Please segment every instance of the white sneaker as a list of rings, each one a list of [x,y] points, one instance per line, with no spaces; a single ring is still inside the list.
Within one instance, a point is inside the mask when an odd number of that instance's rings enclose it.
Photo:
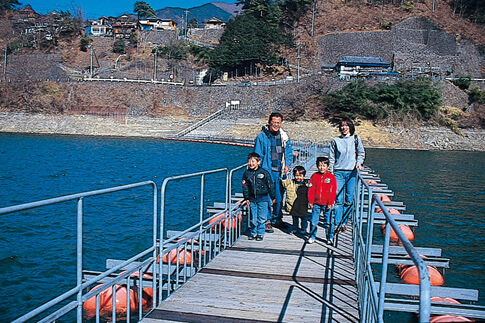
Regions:
[[[309,238],[307,242],[310,244],[314,243],[315,240],[311,238]]]
[[[332,238],[333,239],[329,239],[327,242],[327,244],[332,245],[333,247],[334,243],[334,239]]]

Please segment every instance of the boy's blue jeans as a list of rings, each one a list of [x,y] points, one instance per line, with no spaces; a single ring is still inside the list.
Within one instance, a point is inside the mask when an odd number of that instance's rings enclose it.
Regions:
[[[334,222],[331,218],[331,209],[327,210],[327,206],[322,205],[314,204],[312,213],[310,219],[306,218],[311,222],[310,233],[309,239],[316,239],[317,231],[320,215],[323,211],[324,215],[324,219],[326,228],[326,239],[332,239],[334,235]]]
[[[266,201],[257,202],[251,201],[249,206],[251,213],[251,231],[250,235],[253,236],[259,235],[263,236],[265,232],[265,224],[268,217],[268,213],[269,203]]]
[[[335,223],[337,226],[342,222],[342,218],[344,218],[344,222],[342,225],[346,224],[350,216],[350,212],[352,212],[352,206],[355,194],[356,182],[357,170],[355,169],[351,171],[341,170],[336,170],[335,175],[337,183],[337,192],[335,208]]]

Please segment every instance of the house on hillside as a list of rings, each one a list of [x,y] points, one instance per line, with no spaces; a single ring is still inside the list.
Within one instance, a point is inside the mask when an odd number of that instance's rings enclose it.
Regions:
[[[13,23],[14,29],[18,30],[18,31],[22,30],[23,33],[27,34],[35,31],[35,25],[40,21],[41,15],[34,11],[30,5],[27,5],[23,8],[12,12],[14,13],[7,18]]]
[[[114,21],[114,20],[111,16],[111,19],[107,17],[103,16],[96,20],[90,20],[86,21],[85,28],[85,34],[89,36],[112,36],[113,34],[112,29],[112,25]]]
[[[17,13],[17,15],[16,19],[19,20],[26,22],[28,21],[31,22],[35,22],[35,20],[39,18],[41,15],[34,11],[30,5],[26,5],[23,9],[18,9],[16,13]]]
[[[140,19],[139,22],[140,29],[144,31],[147,30],[165,30],[172,31],[176,30],[177,26],[176,22],[170,19],[163,19],[155,17],[149,17],[151,18],[144,19]]]
[[[392,71],[392,63],[386,62],[380,57],[370,57],[348,56],[344,56],[342,60],[341,60],[335,65],[335,69],[339,74],[340,79],[348,80],[352,78],[367,78],[378,77],[395,76],[398,74]]]
[[[204,29],[221,29],[225,28],[226,24],[225,22],[224,22],[220,19],[216,17],[213,17],[204,21]]]
[[[134,18],[126,14],[125,14],[115,19],[112,25],[113,35],[116,38],[129,38],[131,34],[137,30],[137,23],[136,18]]]
[[[47,41],[49,42],[53,40],[54,33],[59,31],[59,23],[55,21],[53,16],[49,15],[41,15],[34,11],[30,5],[26,5],[25,7],[16,11],[8,18],[12,23],[15,31],[24,35],[23,40],[23,46],[31,46],[35,47],[39,46],[41,42]]]

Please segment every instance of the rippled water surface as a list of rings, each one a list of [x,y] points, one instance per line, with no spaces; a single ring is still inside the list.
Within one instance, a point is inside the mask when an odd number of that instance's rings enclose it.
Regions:
[[[143,139],[0,134],[0,207],[86,191],[150,180],[160,185],[165,177],[224,167],[232,168],[244,163],[250,148],[222,145]],[[395,193],[394,200],[403,201],[408,208],[407,213],[415,214],[420,224],[416,231],[416,246],[443,248],[443,256],[451,259],[451,267],[445,274],[446,286],[480,289],[480,304],[485,306],[485,261],[484,234],[485,170],[483,164],[485,153],[463,152],[441,152],[368,149],[366,164],[374,168]],[[76,231],[76,206],[74,201],[40,209],[3,215],[0,224],[0,272],[1,286],[0,321],[9,321],[42,304],[75,285]],[[84,210],[84,267],[93,270],[103,270],[105,258],[127,258],[148,247],[151,243],[152,225],[151,190],[147,187],[100,197],[86,198]],[[167,223],[170,228],[176,229],[198,221],[193,214],[199,203],[198,193],[188,188],[199,185],[200,180],[169,184],[167,209],[170,213]],[[222,182],[222,174],[206,178],[207,203],[222,199],[217,192],[223,189],[217,182]]]
[[[450,258],[450,268],[445,271],[445,286],[479,290],[479,305],[485,306],[485,153],[480,152],[418,151],[369,149],[366,163],[376,171],[395,193],[393,200],[404,202],[407,208],[406,213],[414,214],[420,223],[415,232],[415,246],[442,248],[444,258]]]
[[[220,168],[233,168],[245,163],[250,148],[223,145],[142,139],[0,134],[0,207],[7,206],[76,193],[151,180],[159,186],[166,177]],[[0,224],[0,268],[1,294],[4,301],[0,303],[0,321],[8,322],[75,286],[76,278],[76,205],[74,201],[43,208],[3,215]],[[149,247],[152,239],[152,201],[151,188],[147,187],[105,196],[84,198],[83,238],[84,242],[84,269],[104,270],[106,258],[126,259]],[[185,228],[198,221],[200,179],[169,183],[166,209],[171,215],[167,220],[167,228],[172,229]],[[224,173],[206,176],[206,202],[223,201],[223,196],[217,192],[224,192]],[[198,189],[187,189],[194,186]]]

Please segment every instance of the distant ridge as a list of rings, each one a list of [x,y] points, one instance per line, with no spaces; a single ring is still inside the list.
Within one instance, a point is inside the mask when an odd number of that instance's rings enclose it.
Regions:
[[[212,4],[233,15],[235,15],[239,14],[242,10],[242,6],[240,5],[223,2],[213,2],[210,4]],[[238,12],[237,13],[237,14],[234,13]]]
[[[213,3],[208,3],[201,6],[191,8],[169,7],[157,10],[156,13],[158,18],[174,20],[182,29],[183,28],[185,19],[185,10],[187,10],[187,22],[194,18],[195,18],[200,25],[208,19],[215,17],[225,22],[226,22],[233,18],[242,10],[241,6],[224,2],[211,2]]]

